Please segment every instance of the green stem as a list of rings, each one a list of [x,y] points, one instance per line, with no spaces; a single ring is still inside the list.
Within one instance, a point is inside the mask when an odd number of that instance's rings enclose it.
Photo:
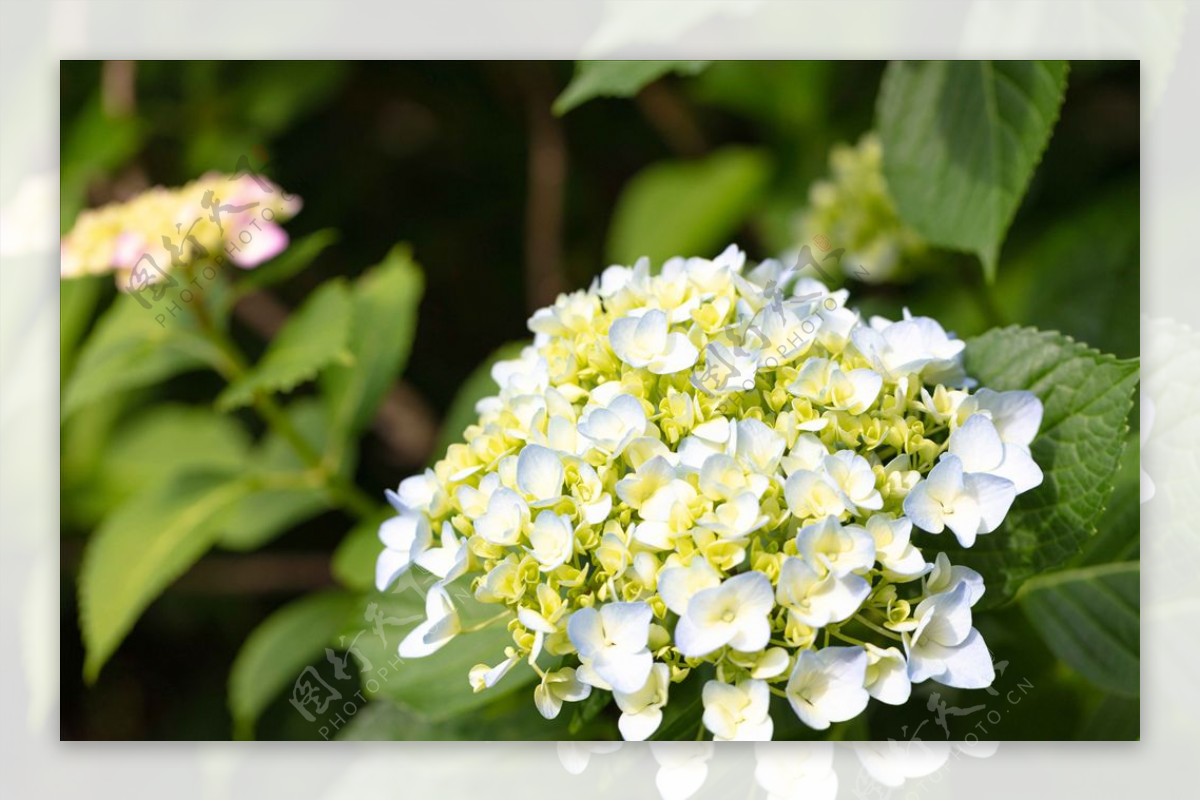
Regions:
[[[875,632],[901,642],[903,637],[897,633],[883,628],[873,623],[860,614],[856,614],[853,619],[861,623]]]
[[[351,512],[360,519],[366,519],[376,514],[379,507],[367,494],[323,464],[321,456],[296,428],[276,401],[267,394],[259,392],[254,394],[253,405],[256,411],[272,430],[286,440],[304,464],[315,473],[321,484],[337,506]],[[225,362],[214,366],[224,379],[231,383],[246,374],[249,368],[246,358],[230,337],[216,325],[202,299],[190,304],[201,332],[223,356]]]
[[[865,642],[856,638],[846,635],[838,630],[832,630],[832,636],[850,644],[862,646],[866,644]]]
[[[511,612],[505,611],[493,617],[468,627],[463,627],[459,633],[473,633],[484,629],[502,620],[512,618]]]
[[[993,294],[991,285],[981,278],[976,278],[972,283],[978,303],[990,327],[1002,327],[1007,324],[1005,316]]]

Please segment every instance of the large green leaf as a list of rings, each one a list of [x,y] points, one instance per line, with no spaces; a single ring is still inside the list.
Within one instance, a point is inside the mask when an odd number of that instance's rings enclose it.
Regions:
[[[105,290],[106,278],[101,276],[83,276],[59,282],[59,306],[60,382],[64,383],[71,374],[77,347],[91,321],[93,313]]]
[[[322,229],[290,244],[288,248],[265,264],[251,271],[246,272],[236,286],[239,294],[282,283],[305,269],[328,247],[337,241],[338,233],[332,229]]]
[[[1140,567],[1135,561],[1065,571],[1035,578],[1022,587],[1018,597],[1023,609],[1050,649],[1065,663],[1097,686],[1127,696],[1137,696],[1140,690]]]
[[[1066,61],[903,61],[890,63],[881,86],[877,114],[884,150],[884,168],[890,191],[903,219],[932,244],[978,254],[987,276],[994,277],[1000,246],[1053,130],[1064,95],[1067,73]]]
[[[433,457],[434,462],[444,456],[450,445],[461,442],[465,429],[478,420],[478,415],[474,409],[479,400],[498,394],[499,388],[490,373],[496,362],[519,357],[522,349],[530,343],[524,342],[512,342],[499,347],[463,381],[442,422],[437,445]]]
[[[1025,578],[1064,566],[1096,533],[1096,526],[1108,502],[1124,445],[1132,395],[1138,379],[1138,362],[1103,354],[1058,333],[1013,327],[993,330],[968,341],[965,353],[968,372],[984,386],[997,390],[1029,389],[1045,404],[1042,427],[1031,447],[1033,457],[1045,473],[1043,484],[1019,497],[999,530],[979,538],[971,549],[958,548],[946,535],[922,537],[925,548],[946,551],[952,562],[965,564],[983,573],[988,589],[981,604],[995,605],[1011,598]]]
[[[250,448],[250,436],[235,419],[215,413],[211,408],[186,406],[179,404],[163,404],[141,411],[116,432],[104,455],[96,480],[114,504],[184,472],[208,469],[234,472],[244,467]]]
[[[327,492],[312,476],[290,442],[275,430],[267,432],[243,465],[249,477],[262,487],[252,496],[237,504],[224,523],[220,546],[243,551],[257,549],[298,523],[330,508],[331,500]],[[292,426],[313,452],[319,452],[327,445],[328,423],[319,402],[312,398],[304,398],[289,405],[284,413]],[[354,459],[346,460],[341,475],[352,472]]]
[[[770,160],[762,150],[731,146],[720,149],[699,160],[659,162],[650,166],[631,179],[618,201],[608,235],[607,254],[611,262],[630,265],[641,256],[648,256],[655,265],[670,257],[712,255],[725,247],[753,209],[767,185],[770,174]]]
[[[1097,522],[1097,535],[1085,544],[1080,554],[1070,564],[1075,567],[1079,567],[1125,561],[1138,560],[1140,552],[1140,486],[1141,482],[1140,451],[1137,432],[1129,432],[1120,465],[1113,479],[1114,489],[1109,503],[1103,515]]]
[[[1075,739],[1094,741],[1135,741],[1140,739],[1140,717],[1141,705],[1139,699],[1113,694],[1109,694],[1104,696],[1082,722],[1075,733]]]
[[[324,284],[311,295],[273,340],[257,365],[223,391],[217,400],[218,409],[229,410],[252,403],[256,393],[268,393],[291,390],[301,383],[314,379],[319,371],[336,362],[348,363],[350,359],[347,349],[353,305],[346,284],[339,279]]]
[[[250,491],[250,484],[223,471],[183,474],[136,496],[117,509],[92,536],[85,551],[79,578],[80,621],[86,652],[83,677],[90,682],[96,678],[100,670],[150,602],[207,551],[219,533],[221,516]]]
[[[669,73],[685,75],[695,75],[707,67],[710,62],[704,61],[579,61],[576,65],[575,73],[570,83],[555,101],[553,108],[555,114],[561,115],[595,97],[629,97],[635,95],[646,85]]]
[[[337,635],[358,604],[358,597],[342,592],[327,592],[301,598],[278,609],[257,626],[243,644],[232,666],[229,678],[229,706],[234,722],[235,736],[242,739],[252,737],[254,724],[265,707],[288,686],[307,665],[315,661],[324,664],[323,648],[337,645]]]
[[[525,662],[518,663],[494,688],[476,694],[469,684],[469,671],[477,664],[496,665],[505,658],[505,648],[513,645],[512,638],[502,620],[478,631],[460,635],[435,653],[422,658],[403,659],[397,656],[397,649],[404,636],[425,618],[424,594],[416,581],[401,582],[402,590],[384,594],[372,593],[367,602],[376,604],[375,614],[368,619],[382,621],[383,625],[377,631],[370,622],[360,622],[347,639],[353,642],[363,671],[365,694],[391,699],[430,721],[442,721],[482,707],[509,693],[527,686],[537,677]],[[500,607],[481,604],[459,586],[452,586],[451,595],[468,626],[471,620],[484,621]]]
[[[375,741],[509,741],[580,740],[615,740],[621,737],[612,721],[597,719],[579,731],[571,731],[569,727],[573,710],[583,704],[565,704],[560,715],[553,720],[544,719],[537,710],[530,693],[514,693],[498,699],[483,707],[445,721],[433,722],[399,705],[383,700],[375,700],[360,710],[337,734],[338,740]]]
[[[98,320],[95,329],[84,344],[63,395],[62,413],[65,418],[85,405],[113,393],[154,384],[184,372],[207,366],[217,367],[226,363],[225,357],[199,333],[192,315],[186,305],[180,304],[182,312],[168,317],[162,307],[171,302],[172,295],[147,310],[135,298],[120,294]],[[207,291],[204,301],[196,300],[192,302],[209,302]]]
[[[359,433],[370,421],[390,386],[406,365],[416,333],[418,306],[423,292],[423,278],[407,247],[401,245],[392,249],[381,263],[357,281],[353,290],[353,316],[349,344],[354,360],[353,366],[334,365],[321,376],[321,383],[329,409],[331,435],[330,444],[336,450],[333,461],[340,462],[340,450],[345,442]]]

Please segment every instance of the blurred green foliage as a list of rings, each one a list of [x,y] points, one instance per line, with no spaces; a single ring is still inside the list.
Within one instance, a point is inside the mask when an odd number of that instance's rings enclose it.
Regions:
[[[997,660],[997,692],[921,688],[904,708],[872,706],[865,721],[834,730],[835,737],[942,737],[928,722],[938,704],[1004,710],[987,739],[1136,738],[1137,433],[1123,434],[1138,349],[1139,77],[1136,63],[1081,62],[1049,67],[833,62],[336,63],[172,61],[62,64],[62,228],[82,209],[248,162],[305,200],[287,252],[259,270],[220,278],[203,295],[217,337],[186,314],[164,326],[100,277],[61,284],[63,605],[62,737],[87,739],[328,738],[608,738],[616,735],[612,711],[583,703],[550,724],[538,716],[516,671],[490,694],[444,680],[474,665],[477,639],[507,635],[487,628],[400,672],[380,673],[421,610],[420,586],[382,596],[370,589],[384,489],[422,468],[458,438],[491,385],[487,366],[519,348],[532,307],[548,301],[545,266],[563,288],[583,287],[608,263],[713,253],[735,240],[759,259],[799,249],[799,223],[813,182],[825,176],[830,148],[878,128],[901,216],[935,244],[977,254],[995,270],[990,287],[974,256],[939,249],[904,283],[847,283],[863,311],[895,318],[905,306],[1004,351],[1013,386],[1037,380],[1021,371],[1041,363],[1079,393],[1048,402],[1070,436],[1045,442],[1050,492],[1079,493],[1082,506],[1054,505],[1065,545],[1051,554],[1018,530],[1022,512],[1036,527],[1037,508],[1019,509],[1006,542],[1025,543],[997,557],[995,578],[1020,600],[976,619]],[[288,703],[300,672],[311,665],[336,693],[375,698],[337,732]],[[244,307],[263,293],[292,314],[272,337]],[[1113,356],[1087,356],[1063,337],[984,334],[1010,323],[1063,333]],[[694,737],[694,713],[680,694],[662,733]],[[1106,454],[1095,476],[1082,476],[1069,451],[1087,437],[1088,453]],[[994,113],[971,115],[975,78],[990,76]],[[564,183],[539,179],[534,162],[548,158],[565,165]],[[980,149],[1000,126],[1017,127],[1010,150]],[[1109,625],[1070,610],[1113,600]],[[977,721],[950,716],[944,735],[962,738]],[[402,452],[388,435],[387,419],[410,435]],[[391,403],[408,403],[408,417],[380,416]],[[529,235],[550,231],[550,259]],[[1097,656],[1095,641],[1119,644]],[[946,95],[971,101],[943,108]]]

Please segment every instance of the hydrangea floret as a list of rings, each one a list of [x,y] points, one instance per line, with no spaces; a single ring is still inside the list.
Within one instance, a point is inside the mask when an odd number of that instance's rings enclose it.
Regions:
[[[428,618],[401,644],[401,655],[418,656],[438,650],[461,630],[446,585],[465,582],[477,601],[500,607],[513,640],[496,662],[457,678],[484,692],[524,659],[541,678],[532,700],[547,719],[594,693],[612,693],[625,739],[646,739],[659,729],[674,686],[696,673],[704,678],[702,723],[716,740],[771,739],[770,695],[785,699],[800,721],[818,731],[861,714],[869,702],[904,704],[914,683],[931,680],[959,688],[984,688],[994,680],[992,660],[971,616],[985,589],[979,573],[916,545],[917,531],[967,547],[999,528],[1015,497],[1043,480],[1028,448],[1041,423],[1042,405],[1030,392],[978,389],[963,371],[963,343],[927,317],[864,320],[846,305],[849,297],[772,260],[747,270],[744,253],[732,245],[715,259],[673,258],[655,275],[646,262],[607,268],[587,290],[564,295],[529,319],[534,344],[492,370],[500,392],[478,403],[479,419],[435,466],[388,493],[397,515],[382,525],[376,582],[382,591],[416,565],[438,578],[429,595]]]
[[[114,273],[119,289],[129,290],[135,267],[139,270],[139,283],[156,283],[166,280],[169,272],[205,258],[218,262],[228,261],[243,269],[253,269],[284,251],[290,239],[280,224],[295,215],[301,207],[300,197],[288,194],[264,177],[246,172],[231,176],[213,172],[178,188],[153,187],[128,200],[81,212],[70,232],[61,240],[61,278]]]

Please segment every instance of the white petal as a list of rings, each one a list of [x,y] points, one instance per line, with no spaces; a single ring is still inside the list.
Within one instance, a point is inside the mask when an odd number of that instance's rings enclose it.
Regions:
[[[518,610],[518,619],[523,626],[533,631],[549,634],[553,634],[556,630],[555,626],[547,621],[546,618],[536,611],[526,607],[520,607]]]
[[[379,591],[384,591],[400,576],[409,569],[412,563],[407,552],[396,551],[386,548],[378,556],[376,564],[376,586]]]
[[[981,521],[978,533],[988,533],[996,529],[1004,520],[1015,498],[1016,490],[1012,482],[1006,479],[984,474],[966,476],[966,491],[976,500]]]
[[[945,502],[953,500],[962,491],[964,484],[963,475],[964,471],[963,464],[957,456],[948,453],[943,455],[925,479],[927,490],[935,499]]]
[[[896,648],[888,648],[886,656],[869,668],[868,675],[874,672],[875,678],[867,687],[869,694],[883,703],[894,705],[901,705],[907,702],[911,694],[911,682],[909,678],[906,661]]]
[[[663,715],[661,708],[649,708],[637,714],[623,713],[618,720],[618,727],[625,741],[643,741],[649,738],[657,729],[661,723]]]
[[[648,640],[650,623],[653,613],[649,604],[642,602],[619,602],[606,604],[599,609],[606,639],[615,647],[628,651],[635,651],[645,648]]]
[[[953,432],[949,439],[948,452],[960,458],[964,472],[992,472],[1000,465],[1004,457],[1004,447],[999,435],[988,416],[977,414],[969,417],[966,422]]]
[[[612,349],[617,356],[624,362],[636,367],[642,367],[646,365],[646,360],[637,349],[637,336],[639,319],[631,317],[624,317],[614,321],[610,326],[608,335]]]
[[[962,642],[971,631],[972,619],[970,600],[970,588],[964,583],[959,583],[952,591],[925,598],[917,607],[915,617],[919,620],[928,615],[930,619],[922,630],[920,642],[932,641],[947,646],[955,646]]]
[[[979,409],[990,412],[993,421],[1004,442],[1026,446],[1031,443],[1041,425],[1043,414],[1043,404],[1032,392],[1022,390],[999,392],[988,389],[981,389],[972,396]]]
[[[997,470],[993,471],[994,475],[1007,479],[1013,482],[1016,493],[1020,494],[1040,485],[1044,478],[1042,470],[1034,461],[1028,448],[1020,445],[1005,445],[1003,461]]]
[[[729,641],[728,645],[736,650],[751,653],[764,649],[770,641],[771,630],[769,622],[765,616],[760,617],[756,616],[745,620],[740,620],[737,632]]]
[[[839,577],[831,573],[817,584],[810,593],[809,599],[813,612],[813,618],[822,621],[814,625],[820,626],[843,621],[854,615],[870,593],[870,584],[864,578],[852,574]]]
[[[632,693],[644,686],[653,666],[653,658],[647,649],[637,653],[618,652],[613,649],[604,649],[598,653],[592,665],[597,674],[612,687],[613,691]]]
[[[659,356],[651,360],[647,367],[649,372],[660,375],[666,375],[676,373],[694,366],[699,356],[699,351],[683,333],[672,333],[667,338],[666,350]]]
[[[380,525],[379,538],[389,548],[397,551],[418,553],[428,547],[432,534],[428,519],[425,515],[410,513],[387,519]]]
[[[682,655],[690,658],[704,656],[726,644],[732,633],[727,626],[718,628],[710,627],[698,627],[688,614],[680,617],[675,629],[675,644]],[[712,592],[712,590],[707,590],[703,592]]]
[[[903,511],[918,528],[933,534],[941,533],[945,527],[943,519],[943,508],[941,504],[930,496],[927,481],[922,481],[913,488],[905,498],[903,505]]]
[[[426,643],[425,637],[432,628],[432,624],[427,620],[409,632],[399,645],[398,654],[404,658],[418,658],[429,655],[439,649],[445,642]]]
[[[535,502],[560,497],[564,476],[564,468],[559,453],[538,445],[528,445],[521,451],[517,466],[517,483],[523,492],[532,498]]]
[[[627,429],[633,432],[635,436],[640,436],[646,428],[646,417],[644,409],[640,401],[629,394],[622,394],[614,398],[609,405],[609,410],[617,415]]]
[[[535,705],[541,715],[547,719],[555,719],[561,710],[563,699],[548,690],[546,684],[538,684],[534,691],[534,697]]]
[[[769,475],[774,474],[786,447],[785,439],[759,420],[750,419],[737,422],[736,433],[737,437],[735,454],[738,462],[748,471]]]
[[[768,577],[760,571],[749,571],[726,580],[722,585],[723,592],[734,593],[741,611],[757,615],[767,615],[774,607],[774,590]]]
[[[790,661],[789,653],[782,647],[773,647],[767,649],[754,667],[751,676],[755,679],[768,679],[776,677],[786,670]]]
[[[687,566],[678,565],[662,570],[658,577],[657,591],[669,609],[678,615],[685,615],[690,599],[701,590],[720,585],[720,575],[702,556],[695,556]]]
[[[954,499],[952,511],[943,513],[943,520],[945,524],[955,535],[961,545],[967,548],[972,547],[982,526],[982,513],[975,495],[969,492],[965,492]],[[992,478],[984,474],[975,474],[967,478]]]
[[[931,642],[922,644],[909,654],[910,679],[915,683],[931,678],[945,685],[965,689],[978,689],[990,686],[994,679],[994,668],[982,636],[973,628],[966,639],[958,646],[948,647]]]
[[[599,612],[593,607],[584,607],[573,613],[569,619],[567,629],[569,639],[582,658],[591,659],[604,643],[604,628]]]

